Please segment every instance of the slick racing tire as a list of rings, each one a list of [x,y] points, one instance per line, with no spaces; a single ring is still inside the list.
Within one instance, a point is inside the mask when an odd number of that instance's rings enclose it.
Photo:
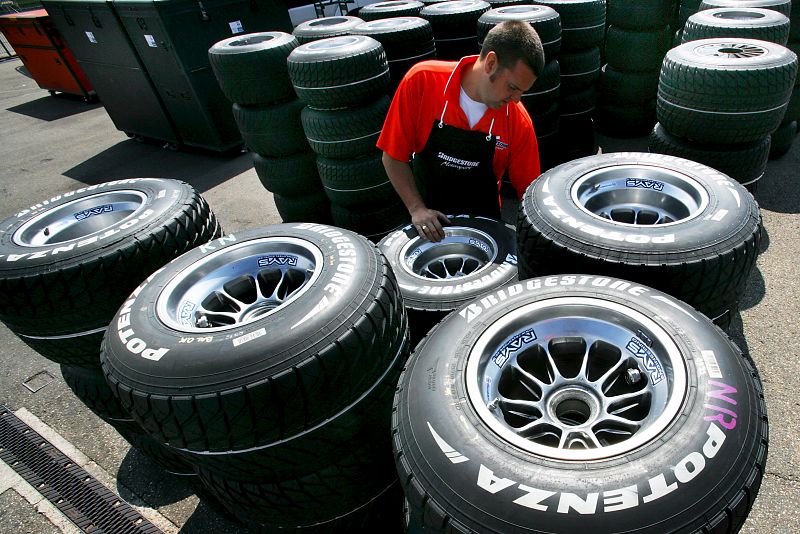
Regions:
[[[393,445],[412,520],[433,532],[529,533],[576,532],[590,525],[592,533],[655,532],[738,532],[760,487],[768,449],[768,424],[761,384],[751,363],[720,329],[682,302],[662,293],[624,280],[586,275],[562,275],[528,280],[496,290],[452,313],[418,346],[400,380],[394,404]]]
[[[40,339],[42,343],[63,341],[81,337],[89,343],[98,338],[128,294],[151,273],[184,252],[220,235],[221,231],[214,215],[205,201],[193,187],[183,182],[156,178],[137,178],[113,181],[78,189],[41,202],[20,211],[0,224],[0,319],[17,335]],[[59,363],[78,364],[70,359],[61,359]],[[99,354],[97,344],[93,355]]]
[[[687,302],[711,318],[723,321],[735,310],[757,256],[761,238],[761,219],[757,203],[741,184],[716,170],[696,162],[659,154],[631,153],[609,153],[568,162],[541,175],[525,193],[521,205],[517,229],[520,278],[562,273],[566,271],[616,276],[654,287]]]
[[[121,307],[104,342],[101,360],[108,382],[127,411],[156,440],[190,453],[238,451],[275,443],[308,430],[349,405],[386,370],[406,336],[405,314],[391,267],[370,242],[352,232],[320,224],[301,223],[270,226],[229,235],[192,250],[150,276]]]
[[[516,238],[514,228],[493,219],[466,215],[448,216],[452,224],[444,227],[445,238],[438,242],[431,242],[419,236],[416,227],[408,225],[388,235],[378,243],[378,247],[392,266],[407,310],[409,314],[412,343],[416,342],[439,320],[452,310],[488,291],[517,279]]]

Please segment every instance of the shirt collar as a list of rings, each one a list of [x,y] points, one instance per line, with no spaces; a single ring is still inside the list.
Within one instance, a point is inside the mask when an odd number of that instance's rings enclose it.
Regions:
[[[458,102],[460,95],[461,81],[463,70],[468,67],[470,67],[478,60],[479,56],[477,55],[462,57],[455,65],[445,86],[443,91],[447,99]]]

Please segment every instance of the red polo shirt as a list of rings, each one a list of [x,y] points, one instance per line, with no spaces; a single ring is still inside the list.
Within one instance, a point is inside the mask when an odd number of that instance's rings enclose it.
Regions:
[[[479,56],[468,56],[457,62],[438,61],[434,60],[421,62],[412,67],[401,82],[394,97],[376,146],[398,161],[410,161],[412,154],[421,152],[426,144],[434,121],[439,121],[447,101],[444,123],[465,130],[470,130],[467,118],[459,103],[462,69],[474,64]],[[488,108],[484,115],[471,130],[488,133],[491,124],[491,134],[498,136],[493,161],[493,170],[500,187],[500,181],[506,170],[512,184],[521,198],[526,188],[540,173],[538,146],[530,116],[521,103],[510,102],[499,109]]]

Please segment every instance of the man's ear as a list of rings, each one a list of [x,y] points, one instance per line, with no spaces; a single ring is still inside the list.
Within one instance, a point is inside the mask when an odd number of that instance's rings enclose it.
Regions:
[[[486,74],[490,75],[494,74],[497,69],[499,65],[497,56],[494,51],[489,51],[486,56],[484,60],[484,67]]]

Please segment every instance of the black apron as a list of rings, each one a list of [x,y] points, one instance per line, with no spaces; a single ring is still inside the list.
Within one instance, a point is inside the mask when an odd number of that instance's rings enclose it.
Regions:
[[[423,194],[427,207],[448,214],[458,214],[479,215],[499,220],[501,215],[499,202],[497,180],[493,171],[493,162],[496,143],[496,136],[478,131],[467,131],[445,124],[442,119],[434,121],[428,140],[423,150],[415,155],[413,168],[416,181]]]

